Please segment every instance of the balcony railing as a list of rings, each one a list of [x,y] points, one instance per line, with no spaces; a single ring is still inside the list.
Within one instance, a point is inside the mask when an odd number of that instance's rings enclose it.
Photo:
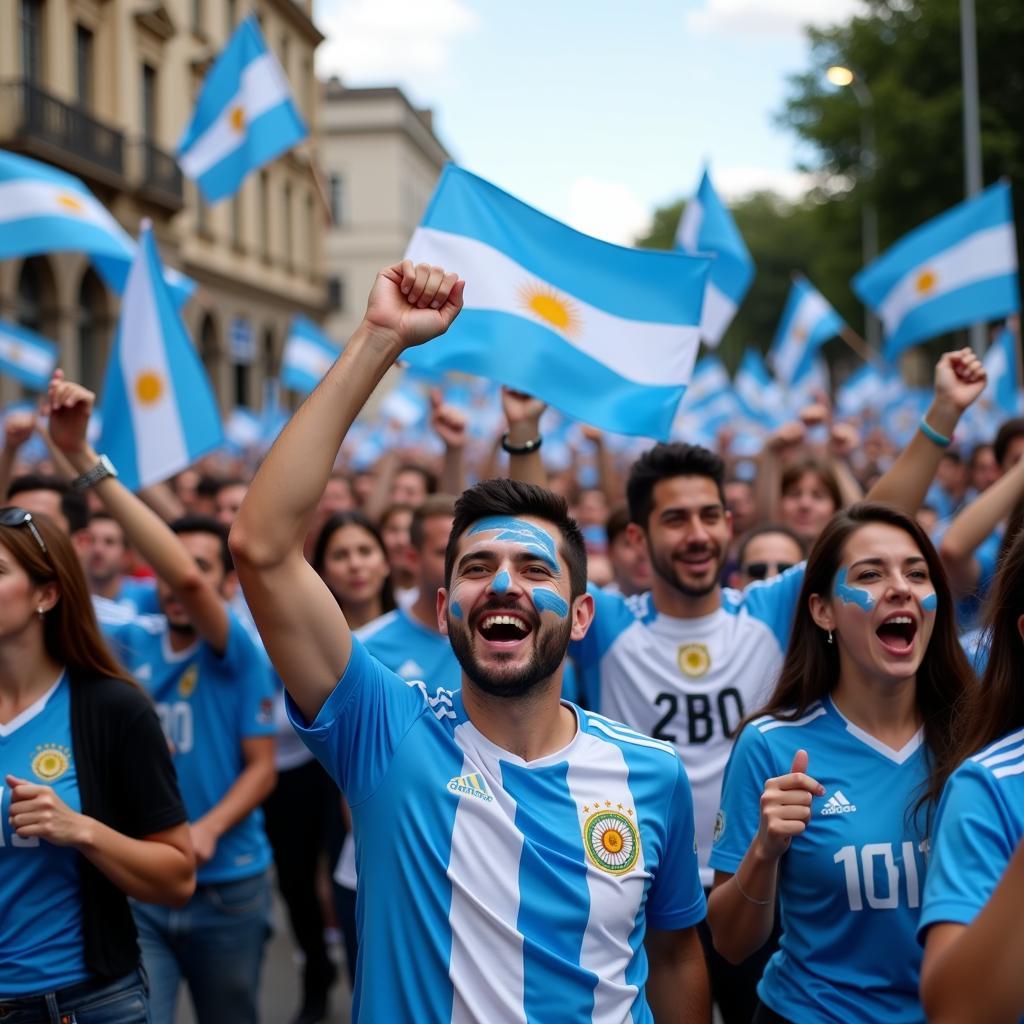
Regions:
[[[182,173],[174,157],[162,150],[151,139],[142,139],[139,143],[141,155],[141,175],[140,190],[150,199],[176,211],[184,205],[184,190]]]
[[[30,80],[25,79],[6,83],[2,87],[3,104],[7,109],[0,121],[8,130],[1,134],[9,134],[19,148],[36,152],[49,149],[67,158],[68,168],[99,172],[103,178],[122,178],[124,174],[124,138],[122,133],[99,122],[81,108],[67,103],[51,95]]]

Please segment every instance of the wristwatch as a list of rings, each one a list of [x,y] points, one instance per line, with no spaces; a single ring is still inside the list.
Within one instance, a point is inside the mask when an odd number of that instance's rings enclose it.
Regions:
[[[118,474],[113,464],[105,454],[100,454],[96,465],[92,468],[72,481],[71,486],[77,492],[83,492],[94,486],[103,479],[109,478],[117,478]]]

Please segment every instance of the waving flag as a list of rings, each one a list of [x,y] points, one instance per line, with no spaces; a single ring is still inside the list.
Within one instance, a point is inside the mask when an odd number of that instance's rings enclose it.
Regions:
[[[135,490],[164,480],[223,443],[223,433],[216,401],[204,368],[169,295],[149,223],[144,220],[138,254],[127,279],[117,336],[106,372],[102,404],[102,433],[99,445],[117,467],[124,485]]]
[[[308,132],[293,101],[287,77],[276,58],[266,47],[255,14],[242,21],[207,76],[197,102],[195,113],[178,147],[179,162],[184,172],[195,181],[208,201],[214,202],[233,195],[250,172],[263,166],[307,137]]]
[[[645,436],[667,438],[676,409],[689,381],[699,342],[697,327],[709,261],[675,253],[623,248],[590,238],[546,216],[463,169],[448,164],[406,255],[415,261],[427,261],[461,272],[467,279],[464,311],[445,335],[402,355],[411,367],[459,370],[488,377],[541,398],[572,416],[610,431]]]
[[[1016,334],[1007,326],[989,349],[984,358],[984,364],[988,377],[987,396],[1002,417],[1012,417],[1018,415],[1019,399],[1019,352]]]
[[[58,356],[58,346],[48,339],[26,328],[6,322],[0,322],[0,371],[20,381],[31,390],[46,391]]]
[[[0,260],[56,251],[82,251],[88,254],[109,286],[121,295],[137,248],[135,242],[80,180],[45,163],[0,150]],[[195,283],[173,269],[167,268],[165,277],[174,294],[176,305],[182,305],[194,291]]]
[[[319,383],[338,357],[340,351],[315,323],[301,316],[294,316],[283,351],[281,385],[304,394],[311,392]]]
[[[836,394],[836,406],[840,413],[847,416],[857,416],[869,410],[877,412],[888,407],[905,390],[899,371],[892,367],[871,363],[861,367],[849,376],[838,388]]]
[[[768,369],[761,355],[757,350],[748,348],[745,352],[734,381],[734,390],[745,408],[749,416],[769,427],[774,428],[783,422],[787,414],[785,393]]]
[[[906,348],[945,332],[1019,310],[1018,268],[1010,186],[1001,182],[913,230],[852,279],[852,286],[857,295],[881,318],[885,333],[885,354],[890,359]]]
[[[823,296],[801,275],[795,275],[769,357],[779,381],[788,386],[801,377],[814,356],[823,345],[843,329],[843,321]]]
[[[714,189],[708,171],[704,170],[696,196],[687,203],[676,234],[676,248],[690,254],[714,254],[707,285],[701,322],[701,337],[711,347],[717,346],[733,318],[753,279],[754,265],[743,239],[727,207],[722,203]]]

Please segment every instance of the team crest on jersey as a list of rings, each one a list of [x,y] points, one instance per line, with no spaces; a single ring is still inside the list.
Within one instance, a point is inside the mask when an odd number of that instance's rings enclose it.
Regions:
[[[703,643],[689,643],[680,646],[677,653],[677,661],[680,671],[685,675],[692,678],[698,678],[706,674],[712,664],[707,646]]]
[[[583,840],[588,859],[598,868],[609,873],[619,875],[627,873],[634,868],[638,861],[640,852],[639,832],[633,819],[634,813],[633,808],[626,808],[621,804],[615,805],[619,810],[613,810],[610,800],[603,805],[596,803],[583,825]],[[583,810],[586,814],[592,808],[585,806]]]
[[[64,775],[70,766],[71,756],[70,749],[62,745],[53,744],[38,746],[31,763],[31,767],[34,774],[45,783],[52,783]]]
[[[713,844],[717,844],[724,832],[726,827],[726,814],[721,808],[716,815],[713,830]]]
[[[195,690],[198,682],[199,670],[198,665],[194,663],[182,674],[177,687],[179,695],[184,698],[189,698]]]

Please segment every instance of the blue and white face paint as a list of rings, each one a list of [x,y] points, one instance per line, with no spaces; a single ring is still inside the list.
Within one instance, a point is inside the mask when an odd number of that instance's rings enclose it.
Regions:
[[[921,598],[921,606],[924,611],[929,612],[933,612],[937,610],[938,604],[937,594],[933,592]]]
[[[865,612],[870,612],[875,608],[876,602],[872,595],[867,590],[847,584],[847,575],[848,571],[846,567],[842,567],[837,573],[835,583],[834,592],[837,599],[848,604],[854,604]]]

